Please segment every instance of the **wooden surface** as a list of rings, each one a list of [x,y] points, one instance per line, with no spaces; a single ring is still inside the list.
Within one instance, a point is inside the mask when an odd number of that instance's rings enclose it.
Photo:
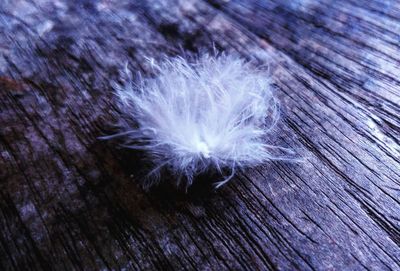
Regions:
[[[7,270],[294,270],[400,270],[400,5],[398,1],[357,0],[233,1],[134,1],[2,0],[0,7],[0,270]],[[146,193],[138,184],[142,163],[134,152],[118,148],[114,142],[101,142],[96,137],[111,133],[118,114],[110,83],[121,77],[120,70],[127,61],[133,71],[148,73],[149,67],[144,58],[211,50],[213,44],[220,50],[238,52],[245,57],[268,65],[282,108],[283,117],[270,142],[297,149],[305,158],[305,163],[272,162],[240,173],[227,185],[218,191],[211,191],[212,178],[203,178],[186,194],[166,183]]]

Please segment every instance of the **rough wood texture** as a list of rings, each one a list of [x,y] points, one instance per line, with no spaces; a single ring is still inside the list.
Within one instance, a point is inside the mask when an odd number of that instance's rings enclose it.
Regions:
[[[396,1],[356,0],[236,1],[134,1],[2,0],[0,7],[0,270],[96,270],[100,269],[167,270],[364,270],[400,270],[400,258],[400,4]],[[137,183],[141,164],[133,152],[117,148],[115,143],[98,141],[97,137],[113,131],[112,125],[118,113],[112,93],[111,82],[119,79],[120,69],[127,61],[131,69],[148,73],[145,58],[190,51],[211,50],[213,42],[218,49],[238,52],[242,55],[268,65],[282,106],[283,118],[272,141],[299,150],[307,161],[297,164],[274,162],[240,173],[227,185],[217,192],[210,191],[209,179],[201,180],[185,195],[166,183],[146,194]]]

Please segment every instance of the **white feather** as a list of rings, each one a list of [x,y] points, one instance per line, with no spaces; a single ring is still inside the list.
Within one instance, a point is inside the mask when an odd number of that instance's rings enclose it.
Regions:
[[[217,184],[217,188],[231,179],[237,168],[250,167],[272,159],[283,159],[273,155],[269,152],[272,148],[285,149],[265,144],[263,138],[270,133],[279,116],[278,105],[271,90],[269,77],[253,68],[250,63],[236,56],[222,54],[218,56],[205,55],[192,61],[179,57],[165,60],[162,64],[151,63],[157,76],[153,78],[143,79],[134,86],[131,81],[122,86],[116,86],[116,93],[124,117],[134,121],[135,125],[128,121],[121,125],[121,133],[110,137],[120,136],[124,138],[126,147],[145,151],[155,166],[150,173],[152,181],[157,181],[162,169],[169,169],[177,178],[177,183],[184,179],[186,187],[191,185],[194,177],[209,170],[216,170],[221,173],[226,169],[230,170],[230,175]],[[266,122],[267,117],[273,121]]]

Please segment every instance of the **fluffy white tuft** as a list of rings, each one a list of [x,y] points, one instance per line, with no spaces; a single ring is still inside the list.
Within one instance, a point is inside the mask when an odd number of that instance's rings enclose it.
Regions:
[[[204,55],[192,61],[179,57],[165,60],[161,65],[150,62],[157,76],[149,79],[142,79],[134,85],[130,80],[126,85],[116,85],[116,92],[124,118],[134,121],[135,125],[128,121],[121,125],[121,132],[108,138],[120,136],[125,140],[124,146],[128,148],[144,150],[155,165],[154,169],[149,174],[151,182],[157,182],[161,169],[169,169],[177,178],[178,186],[183,179],[185,187],[191,186],[194,177],[209,170],[216,170],[221,173],[226,169],[231,173],[215,186],[218,187],[230,180],[238,168],[254,166],[268,160],[282,158],[272,155],[270,151],[275,148],[282,150],[283,148],[266,144],[263,139],[275,124],[279,116],[278,105],[272,93],[268,76],[254,69],[251,64],[236,56],[222,54],[218,56]]]

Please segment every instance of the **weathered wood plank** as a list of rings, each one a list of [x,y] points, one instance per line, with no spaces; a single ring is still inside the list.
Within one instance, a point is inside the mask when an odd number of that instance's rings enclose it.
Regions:
[[[400,266],[400,196],[400,117],[399,65],[400,7],[395,1],[293,1],[287,4],[276,1],[138,1],[79,1],[6,1],[0,4],[0,155],[0,267],[6,270],[91,270],[95,269],[176,270],[198,269],[279,270],[397,270]],[[98,136],[112,132],[118,114],[110,83],[121,76],[119,71],[127,61],[132,70],[149,73],[145,58],[193,51],[212,50],[213,45],[222,50],[235,51],[262,64],[268,64],[282,108],[283,116],[272,142],[295,148],[305,157],[305,162],[297,164],[274,162],[241,173],[224,188],[216,192],[211,191],[210,178],[203,178],[185,195],[166,184],[145,193],[137,183],[142,165],[137,154],[97,140]]]

